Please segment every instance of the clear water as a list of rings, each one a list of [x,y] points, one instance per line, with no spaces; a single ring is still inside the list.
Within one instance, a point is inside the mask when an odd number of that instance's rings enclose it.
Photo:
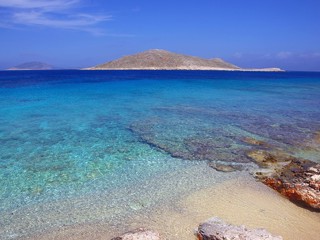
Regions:
[[[244,153],[251,147],[240,140],[247,136],[264,140],[277,147],[315,161],[319,161],[319,148],[313,145],[312,139],[315,133],[320,130],[320,73],[255,73],[233,72],[185,71],[21,71],[15,72],[0,72],[0,217],[0,239],[14,239],[54,227],[104,219],[107,222],[116,222],[142,208],[146,212],[162,202],[174,201],[175,198],[194,190],[220,182],[233,175],[215,172],[206,165],[207,161],[230,162],[240,164],[251,164]],[[54,209],[62,214],[50,218],[41,213]],[[101,206],[108,205],[108,214],[101,215]],[[71,209],[70,217],[62,215],[66,209]],[[82,211],[78,212],[71,206],[81,207]]]

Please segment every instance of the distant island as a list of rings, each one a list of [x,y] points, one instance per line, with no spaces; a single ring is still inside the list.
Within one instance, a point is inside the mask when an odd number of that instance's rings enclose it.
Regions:
[[[221,58],[207,59],[197,57],[174,53],[165,50],[157,49],[152,49],[147,51],[127,56],[89,68],[85,68],[84,70],[214,70],[237,71],[284,71],[279,68],[245,69],[224,61]]]
[[[6,69],[9,70],[50,70],[54,69],[53,66],[50,65],[42,62],[26,62],[13,67]]]

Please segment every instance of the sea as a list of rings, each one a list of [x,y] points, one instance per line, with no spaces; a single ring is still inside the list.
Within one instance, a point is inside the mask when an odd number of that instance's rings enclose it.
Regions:
[[[105,227],[117,232],[132,230],[132,222],[150,222],[150,216],[165,207],[175,209],[178,201],[189,194],[224,182],[243,174],[250,175],[250,171],[257,167],[245,153],[254,147],[242,140],[248,138],[263,141],[294,156],[320,162],[320,150],[313,137],[320,136],[320,73],[312,72],[173,71],[113,71],[53,70],[49,71],[0,71],[0,239],[24,239],[69,227],[103,223]],[[210,167],[213,162],[240,166],[244,170],[230,173],[220,172]]]

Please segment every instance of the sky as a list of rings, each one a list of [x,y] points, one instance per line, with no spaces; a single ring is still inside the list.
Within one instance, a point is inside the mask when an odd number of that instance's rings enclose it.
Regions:
[[[6,0],[0,0],[0,69],[11,67],[28,61],[39,61],[47,63],[59,68],[75,68],[88,67],[128,55],[151,49],[163,49],[174,52],[206,58],[213,58],[218,57],[242,67],[279,67],[286,70],[309,71],[320,71],[320,0],[193,0],[185,1],[163,0],[159,1],[141,0]]]

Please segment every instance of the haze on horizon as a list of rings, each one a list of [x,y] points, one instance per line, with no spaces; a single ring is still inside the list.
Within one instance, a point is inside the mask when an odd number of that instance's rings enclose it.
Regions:
[[[320,71],[320,13],[320,0],[284,0],[280,1],[272,0],[264,1],[248,0],[244,1],[234,0],[170,1],[166,0],[158,1],[139,0],[135,1],[69,0],[0,0],[0,31],[1,41],[0,70],[29,61],[42,61],[60,68],[79,68],[92,66],[127,55],[155,48],[205,58],[211,58],[218,57],[244,68],[279,67],[286,70],[313,71]]]

